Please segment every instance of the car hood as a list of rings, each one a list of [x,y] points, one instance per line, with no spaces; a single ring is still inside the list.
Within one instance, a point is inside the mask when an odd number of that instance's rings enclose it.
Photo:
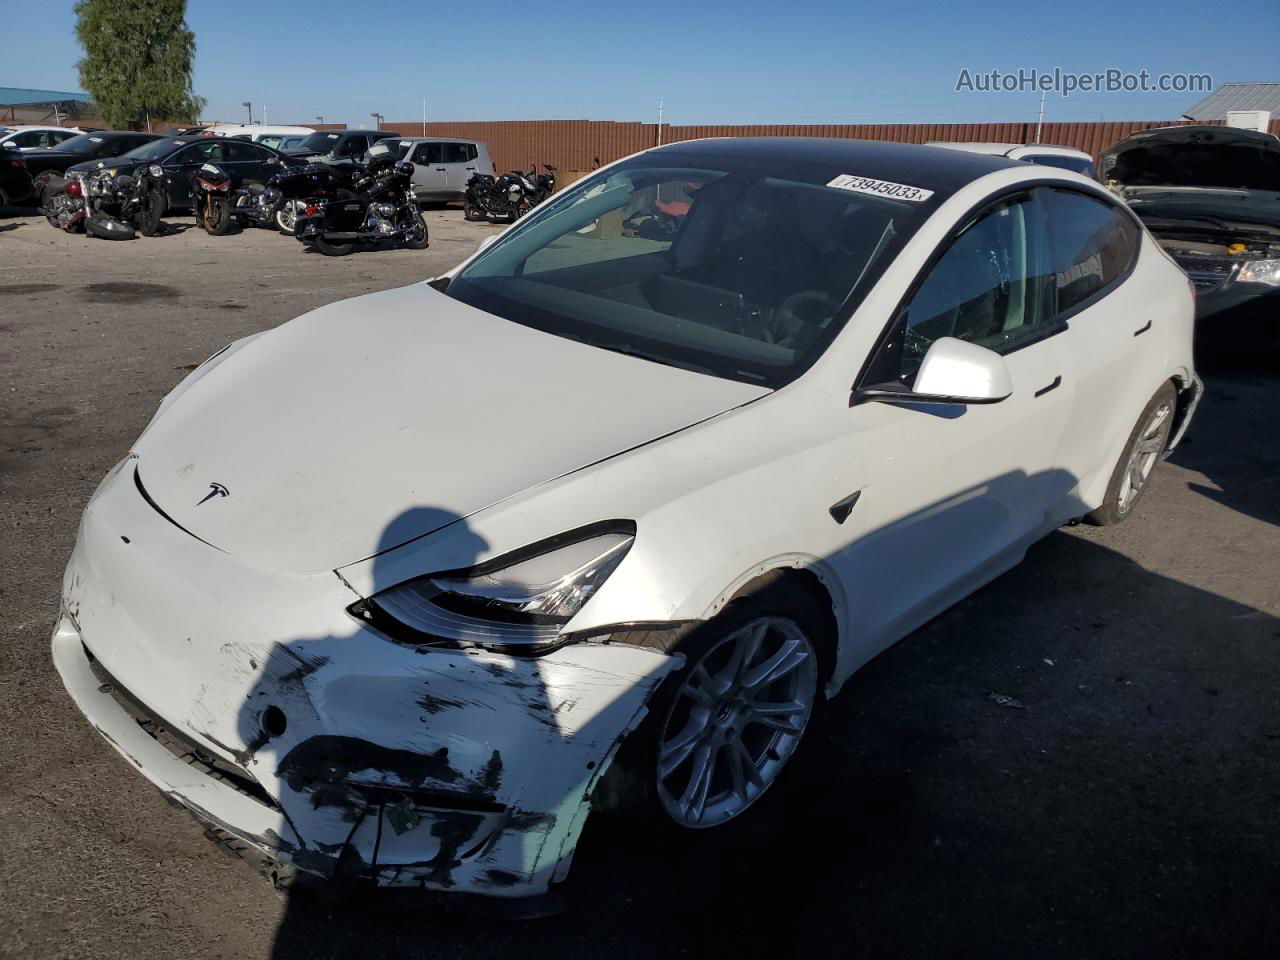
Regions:
[[[132,158],[118,157],[100,158],[75,163],[67,168],[67,173],[90,173],[99,169],[110,168],[120,171],[130,171],[141,165],[143,161]]]
[[[1241,230],[1280,235],[1280,192],[1258,190],[1182,187],[1129,187],[1121,189],[1120,194],[1130,207],[1155,233],[1184,224],[1204,232],[1229,234]]]
[[[1100,177],[1102,181],[1128,186],[1170,186],[1235,188],[1280,191],[1280,140],[1270,134],[1218,126],[1184,126],[1148,130],[1137,133],[1103,151],[1100,160]]]
[[[376,555],[529,488],[699,422],[764,395],[769,390],[599,349],[495,317],[420,284],[329,305],[281,326],[203,365],[172,393],[136,445],[139,485],[158,510],[196,537],[259,568],[297,573],[332,569]],[[572,518],[567,525],[610,517]]]

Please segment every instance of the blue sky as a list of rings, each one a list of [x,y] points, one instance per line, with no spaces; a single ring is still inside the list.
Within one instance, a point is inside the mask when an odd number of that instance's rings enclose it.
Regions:
[[[1183,0],[958,3],[738,2],[611,4],[606,1],[426,3],[397,0],[191,0],[186,17],[197,37],[196,91],[209,100],[205,119],[243,120],[247,99],[273,123],[307,123],[322,114],[327,122],[367,123],[375,110],[390,120],[420,120],[424,97],[432,120],[574,118],[655,121],[660,98],[669,123],[912,122],[1035,120],[1038,93],[956,94],[959,71],[1054,69],[1083,73],[1105,70],[1209,73],[1220,83],[1279,79],[1280,4],[1272,0],[1231,8]],[[73,0],[1,1],[0,85],[78,90]],[[1198,94],[1090,93],[1047,97],[1046,120],[1161,119],[1176,117]]]

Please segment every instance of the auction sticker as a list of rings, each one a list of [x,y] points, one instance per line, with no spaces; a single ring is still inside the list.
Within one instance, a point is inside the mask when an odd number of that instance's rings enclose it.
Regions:
[[[893,182],[842,174],[831,180],[827,185],[829,187],[882,197],[922,203],[933,195],[933,191]]]

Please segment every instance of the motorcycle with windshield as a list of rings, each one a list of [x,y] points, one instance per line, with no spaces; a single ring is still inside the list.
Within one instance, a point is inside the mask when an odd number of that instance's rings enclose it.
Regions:
[[[412,184],[413,165],[388,154],[374,156],[367,166],[352,165],[351,189],[338,189],[332,198],[312,197],[296,218],[295,235],[300,242],[313,245],[324,255],[341,256],[351,253],[357,246],[372,246],[390,242],[413,249],[425,249],[429,243],[427,226],[419,208]]]
[[[232,215],[234,196],[230,174],[214,163],[204,163],[189,175],[190,192],[197,225],[211,235],[220,236],[228,232],[233,221]]]

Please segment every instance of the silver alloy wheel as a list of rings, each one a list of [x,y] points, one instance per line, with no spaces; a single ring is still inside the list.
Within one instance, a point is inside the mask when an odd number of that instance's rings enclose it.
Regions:
[[[1130,450],[1125,470],[1121,480],[1117,498],[1117,512],[1121,515],[1126,515],[1136,502],[1147,482],[1153,469],[1165,447],[1172,424],[1173,403],[1169,401],[1160,404],[1152,414]]]
[[[657,763],[657,786],[662,806],[677,824],[691,829],[720,825],[744,812],[771,785],[800,742],[817,696],[818,660],[812,643],[796,623],[786,618],[765,616],[754,619],[721,640],[692,666],[675,696],[660,736]]]
[[[281,231],[292,234],[295,228],[297,211],[303,206],[300,200],[286,200],[277,208],[276,219],[277,225]]]

